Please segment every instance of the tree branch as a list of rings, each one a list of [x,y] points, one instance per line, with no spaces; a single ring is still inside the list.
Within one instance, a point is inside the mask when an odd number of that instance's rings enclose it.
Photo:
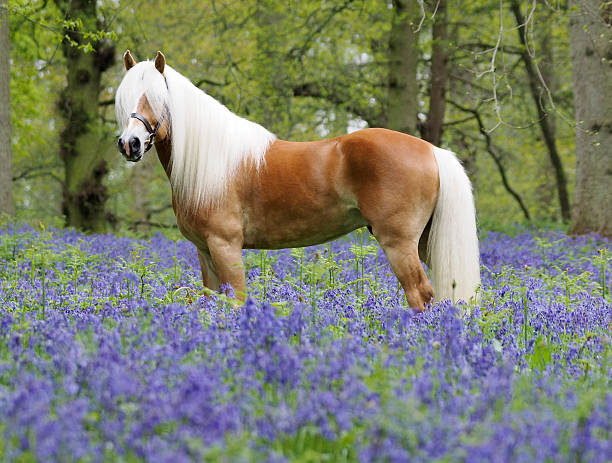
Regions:
[[[49,177],[56,181],[61,185],[64,185],[64,180],[58,176],[48,170],[50,166],[40,166],[36,167],[32,167],[20,172],[12,177],[13,182],[41,177]]]
[[[157,208],[152,208],[148,210],[148,215],[152,215],[161,213],[167,210],[172,208],[172,204],[168,203],[169,204],[166,204]]]
[[[350,112],[367,122],[369,127],[375,127],[380,125],[380,115],[368,108],[358,107],[352,104],[348,103],[349,98],[335,91],[329,92],[325,91],[317,82],[307,82],[296,85],[292,88],[293,96],[298,97],[307,97],[323,99],[335,105],[342,105]]]
[[[479,112],[475,109],[465,107],[455,102],[449,100],[450,105],[451,104],[461,111],[471,114],[476,121],[480,132],[484,137],[487,151],[490,155],[497,167],[501,177],[503,185],[508,192],[517,202],[527,221],[531,221],[530,214],[521,197],[510,185],[504,167],[502,163],[500,154],[492,141],[490,133],[486,129]]]
[[[134,229],[139,226],[142,225],[149,227],[154,227],[166,229],[178,229],[178,225],[176,223],[172,224],[167,224],[159,222],[147,220],[128,220],[124,218],[119,218],[119,221],[125,224],[127,224],[130,229]]]
[[[562,217],[565,222],[569,222],[571,217],[569,197],[567,189],[567,182],[561,158],[556,147],[556,141],[554,131],[547,116],[546,110],[541,103],[540,98],[540,86],[550,95],[548,88],[544,83],[530,50],[526,35],[526,25],[530,18],[526,19],[523,17],[518,0],[512,0],[510,6],[517,24],[517,31],[522,47],[522,52],[521,56],[524,64],[528,79],[530,91],[538,113],[539,123],[545,143],[547,147],[550,161],[554,169],[558,196]]]
[[[227,82],[220,82],[212,80],[205,78],[200,78],[194,85],[199,88],[203,85],[205,84],[213,86],[217,86],[221,87],[229,85],[229,83]]]
[[[312,40],[319,34],[320,34],[336,15],[346,9],[354,0],[345,0],[343,4],[335,6],[329,9],[329,15],[324,20],[311,30],[304,41],[301,46],[297,47],[297,46],[292,47],[286,54],[287,57],[301,57],[309,47]]]

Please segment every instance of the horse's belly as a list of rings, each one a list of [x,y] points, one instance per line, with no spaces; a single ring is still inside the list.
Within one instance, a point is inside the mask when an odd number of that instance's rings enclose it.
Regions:
[[[367,223],[356,206],[338,206],[330,208],[313,210],[295,210],[278,208],[261,214],[254,215],[252,211],[245,212],[244,240],[244,248],[261,249],[274,249],[314,245],[334,239],[360,227],[367,225]]]

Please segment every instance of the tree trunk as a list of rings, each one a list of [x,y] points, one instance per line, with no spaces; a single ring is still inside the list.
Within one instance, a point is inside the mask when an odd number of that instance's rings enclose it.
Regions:
[[[78,46],[86,45],[85,33],[95,33],[99,28],[96,13],[96,0],[65,0],[57,2],[67,21],[82,22],[82,29],[64,29],[65,36],[62,46],[67,68],[67,84],[59,99],[58,107],[65,121],[65,126],[60,135],[60,156],[64,163],[65,177],[63,197],[63,210],[68,225],[87,231],[100,232],[105,230],[106,226],[105,204],[107,199],[107,192],[103,182],[108,171],[102,148],[103,135],[98,113],[98,101],[101,88],[101,73],[112,64],[114,53],[112,47],[103,48],[100,42],[93,42],[94,52],[88,52]]]
[[[448,78],[447,59],[447,30],[446,7],[446,0],[439,0],[435,19],[432,30],[433,43],[432,48],[430,86],[430,100],[428,116],[424,128],[423,138],[437,146],[441,144],[443,125],[446,103],[446,86]]]
[[[535,17],[537,27],[535,30],[535,39],[538,50],[538,67],[543,81],[551,95],[554,95],[557,88],[557,77],[555,71],[555,67],[553,47],[553,30],[552,26],[554,19],[554,12],[552,8],[545,5],[542,5],[543,10],[537,13]],[[552,134],[556,138],[556,121],[554,109],[551,105],[549,100],[549,96],[545,88],[540,87],[540,101],[545,111]]]
[[[389,41],[389,71],[388,84],[387,123],[388,128],[413,135],[417,133],[418,91],[416,75],[418,59],[418,35],[415,30],[419,13],[418,2],[413,0],[392,0],[394,9],[392,26]]]
[[[612,16],[612,4],[603,0],[571,0],[570,5],[569,33],[571,61],[574,86],[574,102],[576,126],[576,183],[571,231],[575,233],[597,232],[607,236],[612,236],[612,69],[612,34],[611,30]]]
[[[12,173],[11,122],[10,118],[11,114],[10,93],[10,46],[8,17],[7,0],[0,0],[0,167],[0,213],[14,214],[14,208],[12,188]]]
[[[558,80],[555,67],[553,43],[554,37],[553,31],[554,17],[555,13],[553,8],[543,3],[535,13],[534,20],[536,26],[533,31],[534,35],[534,48],[536,52],[536,57],[541,78],[546,86],[541,85],[539,95],[540,103],[544,109],[552,135],[556,140],[556,112],[550,101],[550,97],[556,94]],[[552,185],[556,185],[556,180],[549,157],[538,160],[537,165],[538,176],[540,180],[533,190],[533,194],[537,204],[553,205],[558,202],[556,188],[551,188]]]
[[[510,7],[515,17],[517,25],[517,31],[522,46],[521,55],[527,75],[530,91],[535,104],[538,116],[538,121],[555,175],[557,188],[557,193],[563,221],[569,222],[570,218],[570,206],[569,197],[567,189],[567,181],[561,158],[557,150],[554,126],[554,121],[552,124],[544,107],[541,96],[543,91],[533,58],[528,51],[526,41],[526,30],[525,19],[521,12],[519,0],[512,0]]]

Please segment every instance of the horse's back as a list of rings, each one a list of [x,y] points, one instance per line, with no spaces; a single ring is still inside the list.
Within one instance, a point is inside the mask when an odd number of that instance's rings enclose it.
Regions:
[[[417,228],[431,216],[437,193],[437,167],[429,143],[401,133],[383,129],[364,129],[344,136],[313,142],[293,142],[278,140],[272,144],[259,171],[245,176],[242,192],[246,220],[245,227],[245,245],[249,247],[281,247],[306,245],[334,238],[364,225],[379,223],[400,212],[418,223]]]

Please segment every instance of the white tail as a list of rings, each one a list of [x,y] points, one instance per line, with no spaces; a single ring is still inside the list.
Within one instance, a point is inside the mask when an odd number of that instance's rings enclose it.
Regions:
[[[447,299],[454,301],[462,300],[468,301],[476,295],[476,290],[480,283],[479,247],[476,226],[475,208],[470,181],[454,153],[434,146],[433,150],[438,165],[440,185],[438,199],[433,215],[427,246],[427,259],[436,301]]]

